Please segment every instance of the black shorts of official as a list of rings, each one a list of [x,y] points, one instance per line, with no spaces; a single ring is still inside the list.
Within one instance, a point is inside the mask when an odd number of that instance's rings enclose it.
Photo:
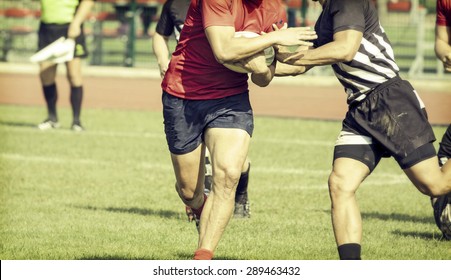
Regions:
[[[49,24],[41,22],[39,27],[38,36],[38,51],[41,50],[61,37],[67,38],[68,31],[69,27],[69,24]],[[74,57],[82,58],[87,57],[88,53],[86,46],[85,35],[84,36],[83,26],[81,26],[81,34],[75,38],[75,44]]]
[[[407,169],[422,161],[437,156],[433,143],[435,139],[434,133],[427,118],[427,114],[422,101],[409,82],[396,77],[380,85],[371,91],[365,99],[355,104],[351,104],[344,120],[342,131],[336,142],[334,153],[334,159],[341,157],[351,158],[360,161],[368,166],[371,172],[375,168],[382,157],[394,157],[402,169]]]
[[[446,131],[441,140],[438,152],[438,157],[440,166],[444,165],[447,160],[451,158],[451,125],[449,125]]]
[[[253,112],[249,98],[249,92],[218,99],[204,100],[190,100],[178,98],[163,91],[162,98],[163,107],[164,127],[167,141],[170,152],[174,154],[186,154],[196,149],[204,140],[204,134],[207,128],[236,128],[245,130],[251,137],[254,129]]]

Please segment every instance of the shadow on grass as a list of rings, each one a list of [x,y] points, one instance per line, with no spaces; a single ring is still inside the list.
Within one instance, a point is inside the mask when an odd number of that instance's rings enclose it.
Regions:
[[[78,259],[79,260],[167,260],[165,259],[160,259],[152,258],[148,256],[138,256],[116,255],[107,255],[109,254],[102,255],[98,254],[100,255],[85,256]],[[176,256],[178,260],[192,260],[193,258],[194,253],[179,252],[174,255]],[[229,256],[219,255],[214,257],[215,260],[239,260],[241,259]]]
[[[194,255],[194,250],[193,253],[189,254],[188,254],[184,252],[177,253],[177,257],[178,256],[180,260],[192,260]],[[242,259],[230,256],[225,256],[220,254],[214,256],[214,260],[244,260],[246,259]]]
[[[37,128],[37,123],[32,123],[16,122],[0,121],[0,125],[5,126],[22,127],[26,127]]]
[[[435,224],[434,217],[433,219],[432,213],[432,209],[431,212],[431,216],[429,217],[421,217],[404,214],[399,214],[395,213],[387,214],[376,212],[363,212],[361,213],[362,219],[378,219],[384,221],[396,221],[411,222],[416,223],[431,224]],[[330,214],[330,210],[323,210],[324,213]]]
[[[403,214],[391,213],[393,214],[385,214],[377,212],[371,212],[369,213],[362,213],[362,218],[365,219],[377,219],[385,221],[390,221],[388,220],[395,221],[411,222],[415,223],[432,224],[434,224],[435,223],[431,211],[431,216],[429,217],[422,217],[414,216]]]
[[[410,237],[423,240],[429,240],[446,241],[442,236],[441,234],[436,234],[428,232],[422,232],[406,231],[394,230],[396,231],[392,231],[392,234],[404,237]]]
[[[398,214],[394,213],[390,214],[384,214],[376,212],[371,212],[369,213],[362,213],[362,219],[378,219],[384,221],[398,221],[407,222],[429,224],[433,224],[435,227],[435,222],[431,212],[431,217],[422,217],[414,216],[403,214]],[[441,234],[435,234],[430,232],[426,232],[408,231],[409,232],[398,230],[394,230],[391,234],[406,237],[408,237],[425,240],[437,240],[439,241],[443,239]]]
[[[77,259],[80,260],[157,260],[155,259],[154,259],[143,257],[142,258],[138,257],[125,256],[115,255],[95,255],[91,256],[88,256]]]
[[[172,211],[164,210],[155,210],[147,208],[140,208],[134,207],[128,208],[114,207],[110,207],[102,208],[104,207],[83,206],[72,206],[75,208],[83,209],[87,210],[96,211],[103,211],[121,213],[125,213],[141,215],[146,216],[156,216],[166,218],[179,218],[180,214],[180,213]]]

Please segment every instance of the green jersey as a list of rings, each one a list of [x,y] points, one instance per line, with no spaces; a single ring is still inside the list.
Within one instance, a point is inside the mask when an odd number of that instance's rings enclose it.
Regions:
[[[52,24],[65,24],[69,23],[73,20],[75,13],[80,1],[78,0],[41,0],[41,21],[45,23]]]

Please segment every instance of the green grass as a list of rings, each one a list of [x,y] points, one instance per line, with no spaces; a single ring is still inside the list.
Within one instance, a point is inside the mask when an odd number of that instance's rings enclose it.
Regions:
[[[62,128],[56,131],[40,132],[33,126],[45,116],[45,107],[33,107],[0,105],[0,259],[190,259],[197,243],[197,234],[194,225],[186,222],[183,206],[174,189],[174,178],[163,131],[161,112],[84,109],[83,116],[86,133],[77,134],[69,131],[70,111],[66,108],[60,108]],[[327,188],[327,179],[331,165],[333,143],[341,127],[340,122],[331,122],[261,117],[257,117],[250,152],[252,167],[249,190],[253,218],[246,220],[231,220],[216,253],[216,259],[285,259],[306,260],[338,259],[329,214],[330,204]],[[415,190],[391,158],[383,161],[373,175],[363,184],[358,193],[364,224],[363,259],[451,259],[451,243],[440,241],[440,234],[433,221],[429,199]],[[441,136],[446,128],[435,127],[436,134]]]

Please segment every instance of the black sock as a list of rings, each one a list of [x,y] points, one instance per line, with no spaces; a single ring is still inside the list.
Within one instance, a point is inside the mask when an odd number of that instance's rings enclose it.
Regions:
[[[345,244],[338,246],[338,249],[340,260],[361,260],[361,245],[356,243],[347,243],[349,244]]]
[[[72,108],[73,114],[73,123],[76,124],[80,125],[80,121],[81,107],[83,96],[83,88],[84,87],[81,86],[77,87],[71,87],[71,91],[70,100]]]
[[[248,171],[246,171],[242,173],[241,174],[237,187],[235,199],[236,204],[237,203],[243,204],[247,201],[248,195],[247,191],[249,179],[250,166],[250,162],[247,170]]]
[[[48,112],[48,119],[55,122],[58,120],[57,116],[56,105],[58,96],[56,84],[51,84],[53,85],[43,86],[43,91],[47,106]]]

